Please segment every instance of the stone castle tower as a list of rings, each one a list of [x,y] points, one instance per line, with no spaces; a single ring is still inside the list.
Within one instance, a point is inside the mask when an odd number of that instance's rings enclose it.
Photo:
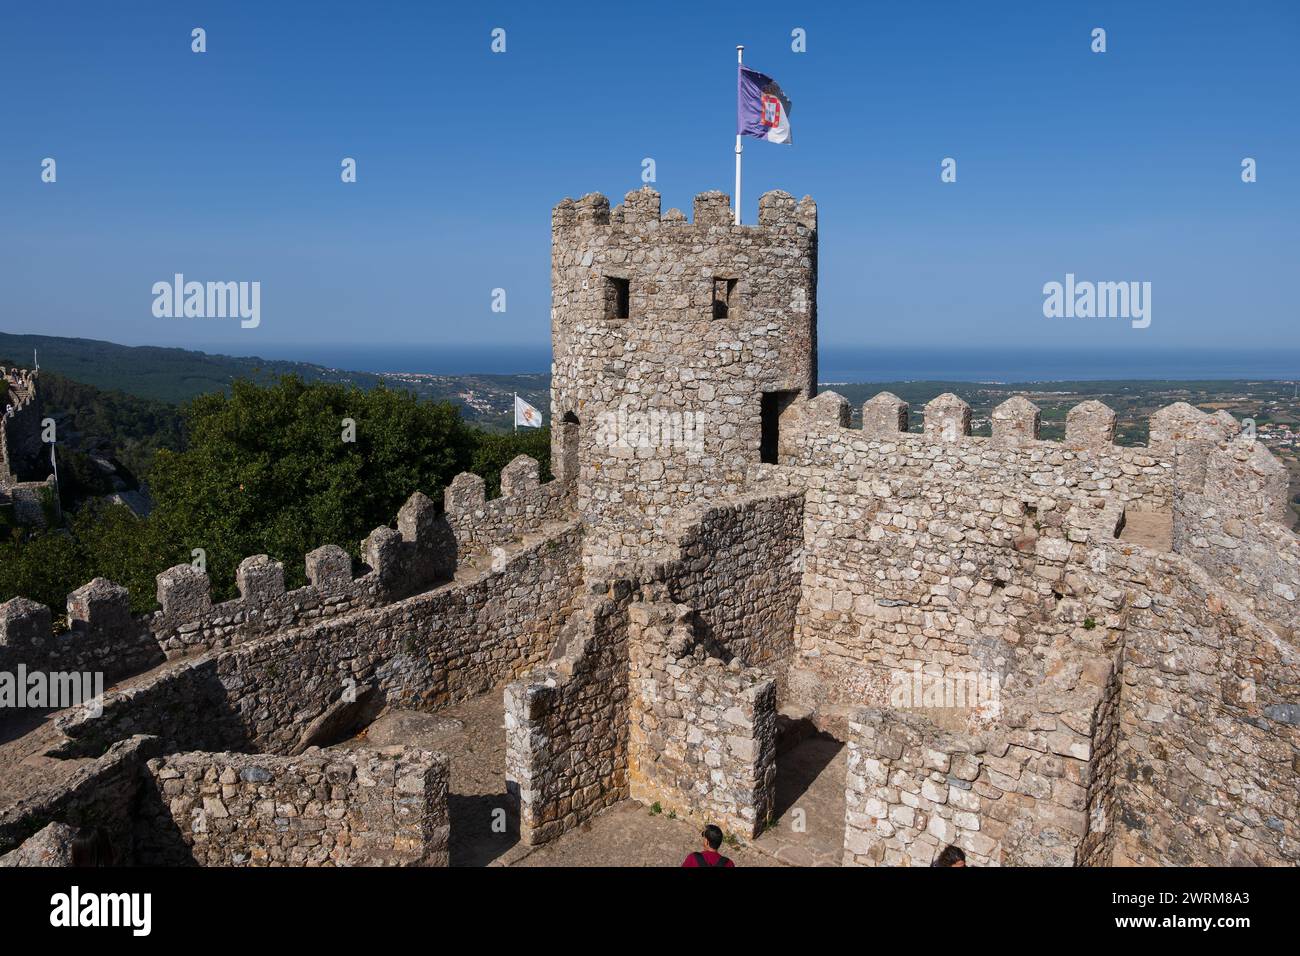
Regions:
[[[815,202],[774,190],[761,197],[758,225],[734,226],[727,195],[709,191],[695,197],[693,222],[675,208],[661,215],[659,193],[647,188],[628,193],[624,204],[613,209],[599,193],[557,204],[552,221],[553,453],[557,474],[577,476],[579,507],[588,514],[594,534],[587,550],[613,558],[630,557],[657,540],[656,530],[683,503],[740,490],[748,467],[776,459],[782,411],[814,394],[816,377],[817,212]]]
[[[40,398],[37,389],[37,375],[35,371],[0,368],[0,375],[7,387],[0,402],[0,487],[9,486],[37,477],[35,473],[42,470],[40,423],[42,415]]]
[[[43,408],[38,388],[38,373],[34,370],[0,368],[0,378],[5,385],[0,401],[0,507],[19,525],[45,526],[47,501],[58,509],[57,492],[49,464],[49,455],[42,443]]]

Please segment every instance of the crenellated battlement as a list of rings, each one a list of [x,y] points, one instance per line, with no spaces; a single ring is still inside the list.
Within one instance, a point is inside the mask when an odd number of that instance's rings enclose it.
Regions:
[[[0,671],[13,672],[24,666],[28,672],[98,672],[107,683],[162,662],[164,656],[145,619],[131,616],[128,590],[102,578],[97,578],[67,596],[66,616],[58,633],[54,631],[51,610],[44,605],[19,597],[0,605]]]
[[[145,669],[168,658],[237,645],[254,638],[365,609],[382,607],[451,579],[458,568],[491,547],[512,544],[568,516],[570,482],[538,483],[539,463],[521,455],[502,471],[502,497],[485,502],[482,479],[464,472],[447,488],[445,514],[425,495],[416,491],[397,513],[395,527],[377,527],[361,544],[363,572],[354,576],[352,556],[342,547],[327,544],[304,556],[307,586],[286,590],[284,564],[264,554],[242,560],[235,574],[239,597],[214,604],[210,576],[201,568],[184,563],[156,575],[157,611],[133,618],[128,590],[100,577],[67,596],[66,616],[57,629],[50,608],[20,597],[0,605],[0,670],[13,670],[21,663],[30,670],[99,671],[110,681]]]
[[[661,229],[692,230],[706,235],[712,230],[735,231],[739,234],[760,230],[793,231],[815,231],[817,227],[817,205],[809,195],[798,201],[793,195],[780,190],[770,190],[760,197],[758,223],[735,225],[730,195],[719,191],[708,191],[698,194],[694,199],[691,220],[677,207],[661,211],[661,194],[650,186],[626,193],[623,203],[612,207],[609,199],[600,193],[590,193],[578,199],[565,198],[554,207],[552,215],[552,230],[579,232],[603,228],[630,234]]]
[[[524,536],[554,522],[567,519],[572,513],[573,481],[558,477],[544,484],[539,481],[540,467],[536,459],[520,454],[501,470],[501,495],[488,501],[483,478],[472,473],[462,472],[448,485],[444,495],[444,513],[457,539],[459,560],[462,564],[496,548],[517,542]]]
[[[847,399],[833,391],[823,391],[790,416],[790,422],[825,426],[830,424],[868,438],[895,440],[906,436],[936,443],[970,442],[976,444],[988,442],[1000,445],[1028,445],[1076,451],[1126,447],[1113,445],[1115,413],[1102,403],[1090,399],[1073,407],[1067,416],[1065,440],[1059,442],[1040,438],[1041,412],[1035,404],[1023,396],[1013,396],[994,408],[991,414],[991,438],[972,435],[970,404],[952,393],[944,393],[931,400],[923,409],[923,429],[919,435],[910,431],[910,405],[891,392],[881,392],[862,404],[860,428],[851,428],[851,410]]]
[[[1145,523],[1148,547],[1186,554],[1212,574],[1222,587],[1241,596],[1260,616],[1290,630],[1300,626],[1300,538],[1286,525],[1289,477],[1286,467],[1225,412],[1205,413],[1181,401],[1152,413],[1147,446],[1115,446],[1115,412],[1100,402],[1086,401],[1069,410],[1063,442],[1039,438],[1039,408],[1022,396],[1013,397],[992,410],[992,437],[971,436],[969,406],[954,394],[939,395],[925,406],[923,432],[910,432],[908,403],[884,391],[863,404],[861,429],[850,428],[850,405],[841,395],[827,391],[792,408],[782,421],[793,432],[782,439],[781,469],[755,468],[756,478],[783,477],[801,486],[822,488],[881,502],[861,508],[900,510],[899,527],[910,528],[921,511],[906,504],[920,495],[938,509],[989,515],[985,538],[1034,543],[1037,552],[1084,542],[1097,546],[1124,536],[1131,520]],[[931,529],[945,527],[937,518]]]
[[[862,404],[860,428],[852,428],[850,403],[835,391],[823,391],[783,419],[798,427],[814,427],[823,438],[829,426],[864,439],[910,443],[918,447],[926,443],[1012,446],[1044,453],[1057,452],[1083,456],[1105,454],[1151,459],[1171,475],[1178,473],[1179,489],[1200,490],[1210,482],[1235,483],[1248,472],[1255,492],[1265,494],[1268,500],[1255,502],[1256,513],[1280,520],[1286,511],[1286,470],[1261,443],[1240,436],[1240,424],[1225,411],[1208,414],[1182,402],[1159,409],[1150,417],[1148,446],[1115,446],[1115,412],[1100,401],[1088,400],[1073,407],[1067,414],[1064,441],[1040,438],[1041,410],[1024,396],[1013,396],[994,408],[991,414],[991,437],[971,435],[971,407],[953,393],[942,393],[924,406],[922,433],[910,432],[910,405],[890,392],[881,392]]]

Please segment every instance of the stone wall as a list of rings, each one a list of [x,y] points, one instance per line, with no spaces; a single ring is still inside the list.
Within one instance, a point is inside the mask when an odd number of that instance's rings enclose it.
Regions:
[[[864,708],[849,725],[848,739],[844,865],[928,866],[939,851],[951,842],[963,846],[969,865],[994,865],[996,842],[986,834],[979,834],[981,797],[973,788],[981,773],[985,745],[980,739],[941,732],[921,719]]]
[[[515,544],[526,534],[535,533],[549,523],[567,519],[572,513],[574,482],[557,479],[539,485],[539,463],[529,456],[520,455],[503,468],[501,474],[501,496],[487,501],[483,478],[471,473],[460,473],[445,491],[445,515],[455,534],[459,561],[463,563],[475,556],[504,545]]]
[[[1247,607],[1184,556],[1113,542],[1104,545],[1075,543],[1058,555],[1039,555],[1033,574],[1052,581],[1067,619],[1083,623],[1050,648],[1040,677],[1021,673],[1004,686],[996,720],[952,722],[952,714],[889,708],[866,709],[850,726],[849,808],[846,818],[846,863],[925,864],[942,845],[956,842],[976,865],[1154,865],[1257,865],[1295,862],[1299,813],[1293,797],[1300,758],[1300,712],[1293,700],[1300,682],[1300,655],[1294,645],[1255,618]]]
[[[136,863],[146,865],[262,866],[446,866],[448,862],[448,759],[442,754],[398,746],[380,750],[324,751],[315,748],[299,756],[245,755],[229,753],[182,753],[150,760],[136,827]]]
[[[796,611],[798,607],[803,550],[803,493],[789,489],[760,489],[682,512],[667,535],[673,549],[664,577],[674,600],[694,608],[693,627],[701,637],[748,666],[762,666],[782,680],[793,654]]]
[[[377,528],[362,545],[370,569],[361,578],[353,578],[352,557],[341,547],[326,544],[305,557],[308,586],[285,592],[283,565],[263,554],[244,559],[236,572],[240,598],[213,605],[208,574],[191,565],[178,565],[156,576],[159,611],[133,619],[127,589],[100,578],[67,596],[68,631],[54,634],[50,609],[19,597],[0,605],[0,665],[12,671],[21,663],[30,670],[99,671],[109,681],[140,672],[168,658],[222,648],[370,608],[377,608],[451,578],[456,566],[456,542],[451,527],[427,497],[417,491],[399,511],[396,528]]]
[[[552,421],[578,420],[578,508],[592,524],[588,555],[633,560],[659,541],[657,533],[680,505],[719,493],[741,492],[746,467],[761,460],[764,405],[812,395],[816,375],[816,205],[775,191],[761,197],[758,224],[734,227],[726,195],[709,192],[696,197],[693,222],[675,209],[661,215],[659,194],[648,188],[629,193],[624,204],[611,211],[608,199],[596,193],[556,205],[552,222],[552,271],[553,339]],[[562,432],[553,432],[553,460],[563,459]]]
[[[1300,626],[1300,540],[1292,530],[1274,522],[1257,522],[1223,513],[1221,505],[1208,498],[1188,496],[1178,511],[1196,511],[1196,522],[1185,541],[1175,543],[1177,549],[1210,573],[1214,580],[1235,594],[1260,617],[1287,631],[1295,632]]]
[[[129,865],[135,862],[133,837],[138,794],[145,762],[160,752],[162,742],[148,736],[135,736],[118,742],[99,758],[82,766],[61,785],[21,801],[0,813],[0,854],[10,852],[53,821],[77,828],[98,826],[106,836],[116,864]]]
[[[1124,655],[1121,726],[1117,773],[1120,802],[1112,863],[1148,865],[1294,865],[1300,861],[1300,806],[1295,798],[1300,765],[1300,653],[1291,639],[1280,637],[1198,567],[1181,556],[1164,555],[1127,571],[1150,582],[1134,611]]]
[[[159,739],[162,752],[194,750],[255,749],[255,700],[249,701],[243,714],[231,704],[240,698],[241,681],[228,662],[221,668],[222,658],[235,653],[214,651],[199,657],[184,660],[103,695],[102,713],[94,717],[79,710],[62,712],[53,719],[65,740],[49,752],[55,756],[98,756],[122,740],[141,734]],[[230,690],[222,682],[230,674]]]
[[[2,490],[10,502],[14,522],[18,525],[36,528],[46,528],[49,522],[48,508],[52,508],[56,521],[61,512],[55,479],[51,476],[43,481],[19,482],[6,487]]]
[[[517,806],[521,841],[530,845],[543,843],[577,826],[601,810],[628,797],[628,607],[634,592],[629,581],[615,579],[590,583],[586,601],[565,630],[550,662],[505,690],[506,768],[507,789]]]
[[[789,489],[759,490],[708,506],[679,513],[664,534],[665,549],[640,560],[601,565],[612,577],[594,577],[586,604],[568,626],[549,665],[507,689],[508,781],[519,802],[522,840],[543,843],[628,794],[628,604],[643,585],[662,595],[689,596],[697,601],[692,620],[702,643],[738,667],[751,657],[773,664],[780,673],[788,661],[797,595],[801,493]],[[747,687],[760,678],[739,679],[726,669],[718,675],[702,671],[681,684],[682,699],[728,692],[746,710],[751,726],[734,732],[755,734],[755,765],[710,789],[706,815],[727,813],[736,830],[751,831],[770,809],[770,745],[774,745],[775,685],[768,680],[754,698],[742,700],[741,684]],[[702,726],[723,717],[706,706],[695,714]],[[684,813],[691,811],[693,797],[680,793],[674,801]],[[633,735],[657,718],[646,714],[633,720]],[[692,746],[691,753],[703,760],[703,752]]]
[[[288,592],[283,588],[284,574],[281,564],[262,555],[244,559],[236,574],[241,597],[213,605],[207,574],[190,565],[178,565],[158,575],[158,598],[161,609],[145,619],[149,630],[165,655],[172,657],[226,647],[357,610],[379,606],[387,598],[378,573],[372,571],[354,580],[351,557],[342,547],[327,545],[305,556],[309,585]]]
[[[776,765],[776,682],[757,668],[742,669],[738,657],[728,664],[708,654],[691,627],[693,612],[686,605],[635,603],[629,608],[630,686],[629,780],[631,797],[648,806],[659,802],[663,809],[701,822],[718,824],[727,832],[753,839],[763,831],[774,810]]]
[[[128,733],[150,732],[164,739],[167,750],[253,750],[284,754],[303,749],[382,703],[407,707],[433,708],[484,693],[544,661],[572,610],[579,579],[581,527],[574,521],[531,545],[516,548],[499,567],[380,608],[355,612],[190,660],[126,690],[107,694],[102,716],[68,715],[59,725],[71,740],[69,751],[94,753]]]
[[[1113,413],[1094,402],[1071,413],[1063,445],[1037,442],[1032,405],[1008,402],[995,413],[993,439],[971,439],[961,402],[940,396],[919,438],[887,432],[901,417],[887,395],[863,415],[876,439],[844,429],[847,410],[838,396],[822,395],[801,410],[802,441],[785,445],[787,466],[765,472],[805,488],[805,572],[796,666],[816,670],[849,700],[885,690],[884,674],[914,659],[928,670],[974,667],[1001,674],[1004,713],[989,727],[950,711],[935,722],[893,709],[876,710],[875,728],[854,724],[858,763],[873,770],[850,777],[849,860],[922,863],[944,842],[957,842],[978,862],[1255,864],[1295,859],[1296,804],[1277,795],[1294,792],[1298,761],[1294,627],[1300,551],[1295,536],[1280,524],[1286,505],[1286,471],[1261,445],[1238,437],[1231,417],[1174,405],[1153,415],[1150,449],[1113,449]],[[1115,541],[1125,509],[1173,511],[1176,548],[1198,563]],[[973,798],[943,791],[938,765],[945,748],[979,764]],[[962,817],[945,815],[943,798],[972,804]],[[1071,672],[1080,676],[1071,688],[1060,683]],[[843,667],[825,667],[828,650]]]
[[[212,606],[207,576],[189,565],[176,566],[158,577],[158,598],[161,610],[147,620],[149,628],[167,655],[231,646],[249,639],[380,606],[428,588],[451,577],[457,567],[494,546],[517,546],[524,536],[571,518],[571,483],[555,481],[539,486],[537,460],[521,454],[502,470],[502,496],[485,502],[483,479],[470,473],[460,473],[445,492],[445,512],[440,516],[433,502],[421,493],[414,493],[397,515],[396,528],[377,527],[361,545],[368,572],[354,579],[350,554],[338,546],[326,545],[306,555],[308,586],[285,592],[282,568],[262,555],[245,560],[237,575],[241,598]]]
[[[952,843],[964,849],[969,865],[1073,865],[1087,830],[1087,793],[1096,702],[1086,686],[1076,693],[1028,696],[1005,703],[1003,718],[989,732],[962,732],[937,726],[923,715],[866,707],[848,725],[848,775],[844,863],[852,865],[927,866],[942,848]]]
[[[179,565],[157,576],[159,611],[148,619],[148,626],[167,655],[224,647],[364,609],[378,607],[450,579],[456,567],[456,541],[450,524],[438,515],[433,501],[416,491],[397,513],[396,528],[379,526],[361,544],[367,572],[354,580],[351,556],[341,547],[328,544],[305,555],[307,586],[286,593],[282,564],[262,554],[245,559],[236,572],[240,598],[213,606],[207,574],[189,565]]]
[[[53,632],[50,610],[43,605],[18,597],[0,605],[0,671],[15,672],[21,665],[30,673],[100,673],[105,684],[145,669],[164,660],[160,648],[143,622],[131,617],[128,591],[102,578],[98,578],[67,596],[67,629],[57,634]]]
[[[367,572],[354,578],[352,556],[336,545],[324,545],[305,556],[308,586],[286,592],[283,565],[263,554],[244,559],[236,574],[240,598],[213,605],[208,574],[192,565],[178,565],[157,575],[158,612],[132,619],[127,590],[100,578],[68,596],[68,631],[55,634],[49,609],[19,597],[0,605],[0,669],[98,671],[109,681],[145,670],[165,659],[222,648],[384,606],[450,579],[458,566],[490,545],[517,548],[525,533],[534,534],[565,520],[569,512],[571,483],[537,484],[538,462],[520,455],[502,473],[503,496],[488,503],[482,500],[482,480],[465,472],[447,492],[449,512],[441,517],[432,501],[417,491],[399,511],[395,528],[379,527],[361,544]],[[475,505],[465,488],[480,492]]]
[[[798,410],[799,436],[787,443],[782,465],[758,469],[754,476],[804,489],[803,574],[790,693],[821,715],[822,723],[843,725],[833,712],[863,704],[884,705],[897,673],[919,666],[1007,675],[1041,670],[1041,651],[1074,625],[1051,581],[1035,573],[1040,557],[1068,552],[1072,544],[1113,540],[1125,506],[1160,508],[1172,501],[1172,467],[1139,449],[1104,446],[1105,415],[1075,416],[1067,444],[1034,439],[1037,410],[1028,402],[1004,402],[994,438],[970,437],[965,405],[953,396],[939,396],[927,434],[879,433],[906,420],[889,396],[876,398],[865,416],[873,431],[847,429],[848,405],[835,393],[824,393]]]
[[[1300,538],[1281,522],[1287,514],[1288,474],[1285,466],[1256,441],[1243,437],[1213,448],[1203,456],[1203,481],[1180,496],[1174,510],[1174,549],[1202,566],[1216,581],[1239,596],[1259,616],[1293,632],[1300,623]]]

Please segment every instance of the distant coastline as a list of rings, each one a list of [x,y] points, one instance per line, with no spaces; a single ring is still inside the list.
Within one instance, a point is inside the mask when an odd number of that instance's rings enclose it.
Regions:
[[[1011,383],[1131,380],[1161,381],[1180,380],[1300,380],[1300,349],[1254,350],[1156,350],[1124,352],[1070,349],[1033,349],[983,350],[842,346],[824,342],[819,351],[818,379],[822,383],[843,382],[947,381],[977,383]],[[263,358],[308,362],[334,369],[381,374],[398,372],[443,375],[484,374],[549,374],[551,362],[549,346],[460,346],[441,348],[426,346],[337,346],[302,344],[256,346],[256,354]],[[231,354],[229,348],[199,346],[206,352]]]
[[[208,391],[226,388],[235,377],[265,382],[290,372],[310,381],[332,381],[372,387],[385,379],[431,399],[450,398],[471,407],[495,405],[495,392],[546,401],[551,363],[550,346],[534,344],[487,346],[343,346],[307,342],[271,343],[250,335],[244,348],[227,343],[193,342],[185,349],[170,346],[129,346],[96,340],[0,332],[0,358],[26,366],[36,349],[43,367],[95,387],[123,389],[143,397],[178,403]],[[949,391],[961,386],[1042,388],[1055,386],[1075,393],[1085,383],[1300,382],[1300,349],[1117,351],[1073,349],[977,349],[843,346],[822,342],[816,379],[822,388],[883,383],[934,383]]]

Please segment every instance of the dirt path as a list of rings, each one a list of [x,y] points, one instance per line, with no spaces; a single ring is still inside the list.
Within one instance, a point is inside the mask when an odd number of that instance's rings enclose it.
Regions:
[[[450,862],[454,866],[679,866],[686,855],[701,845],[698,825],[652,812],[631,800],[609,808],[585,824],[538,848],[519,844],[514,821],[506,822],[509,806],[505,790],[505,746],[503,693],[499,690],[432,713],[396,710],[385,712],[361,734],[341,744],[340,748],[377,747],[401,744],[441,751],[450,757],[451,775],[449,805],[451,828]],[[727,846],[723,851],[739,865],[762,866],[781,865],[780,861],[746,846]]]

